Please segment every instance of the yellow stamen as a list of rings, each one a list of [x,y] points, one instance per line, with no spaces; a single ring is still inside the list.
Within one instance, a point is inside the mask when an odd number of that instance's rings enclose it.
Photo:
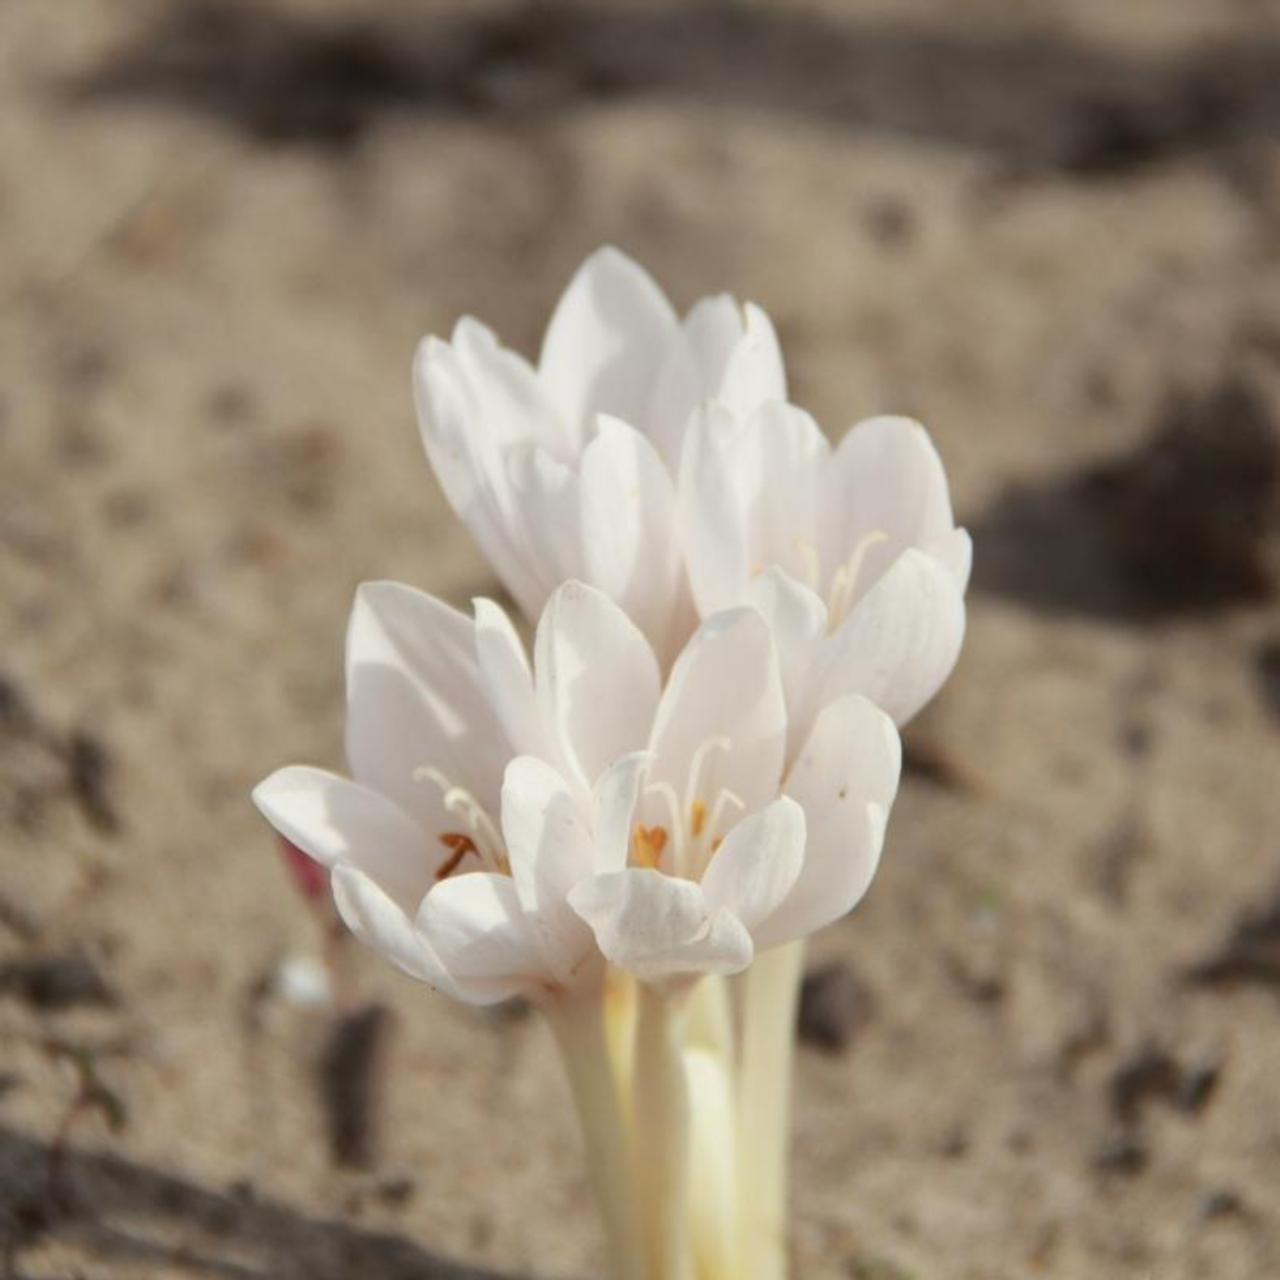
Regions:
[[[634,863],[639,867],[657,869],[668,838],[667,830],[661,826],[647,827],[637,823],[634,834]]]
[[[701,800],[695,800],[691,807],[690,825],[692,834],[694,838],[700,837],[706,824],[707,812],[706,804]]]

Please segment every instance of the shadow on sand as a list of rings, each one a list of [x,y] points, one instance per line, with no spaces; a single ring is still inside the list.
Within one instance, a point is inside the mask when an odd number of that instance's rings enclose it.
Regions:
[[[244,0],[189,0],[173,6],[99,67],[65,88],[75,100],[161,105],[207,115],[258,140],[339,147],[351,144],[386,112],[493,115],[523,120],[569,111],[587,99],[651,97],[795,116],[850,130],[891,134],[985,153],[1016,167],[1100,176],[1189,152],[1280,134],[1280,41],[1221,42],[1165,57],[1122,53],[1062,37],[973,33],[867,19],[836,23],[816,15],[715,0],[618,13],[539,0],[477,15],[435,15],[390,3],[370,18],[303,17]]]
[[[381,1280],[509,1280],[513,1278],[448,1262],[399,1237],[311,1216],[245,1189],[223,1194],[111,1154],[69,1150],[61,1165],[71,1207],[53,1207],[45,1193],[49,1146],[13,1130],[0,1127],[0,1261],[5,1276],[22,1280],[21,1259],[25,1250],[51,1240],[73,1245],[93,1258],[127,1268],[130,1275],[171,1274],[173,1269],[235,1280],[350,1280],[357,1276]]]

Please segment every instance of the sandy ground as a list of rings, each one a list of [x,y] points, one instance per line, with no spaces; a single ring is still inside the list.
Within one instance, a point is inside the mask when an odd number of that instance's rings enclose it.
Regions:
[[[591,1277],[601,1254],[556,1062],[536,1019],[460,1011],[351,948],[341,958],[349,996],[393,1011],[366,1169],[337,1166],[319,1082],[335,1015],[289,1004],[271,980],[284,956],[319,956],[323,940],[246,798],[252,783],[281,762],[339,763],[341,628],[358,580],[397,577],[461,601],[494,585],[421,460],[407,386],[414,341],[471,310],[530,351],[560,284],[587,250],[612,240],[647,262],[681,304],[726,286],[763,304],[779,323],[798,399],[834,433],[870,411],[910,411],[934,430],[979,558],[966,653],[949,691],[910,736],[916,767],[899,801],[881,876],[863,909],[816,941],[815,960],[844,962],[869,996],[842,1053],[800,1050],[795,1170],[795,1275],[863,1280],[1259,1280],[1280,1275],[1280,935],[1277,766],[1280,615],[1265,583],[1276,531],[1275,391],[1280,344],[1280,7],[1251,0],[1062,0],[1058,3],[603,4],[580,11],[323,3],[233,8],[100,0],[2,0],[0,26],[0,1258],[10,1277]],[[1181,410],[1231,430],[1243,399],[1265,442],[1225,479],[1198,462],[1160,480],[1161,449],[1129,456]],[[1196,570],[1200,511],[1225,511],[1227,548]],[[1260,917],[1244,947],[1218,955],[1241,919]]]

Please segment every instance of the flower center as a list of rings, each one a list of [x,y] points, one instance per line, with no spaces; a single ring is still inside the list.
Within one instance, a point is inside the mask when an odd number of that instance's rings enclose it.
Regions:
[[[656,797],[665,809],[665,822],[648,825],[638,823],[633,832],[632,863],[637,866],[663,870],[695,881],[700,879],[730,825],[731,809],[743,810],[745,806],[737,793],[718,784],[718,761],[731,745],[728,738],[716,737],[703,742],[692,757],[683,796],[668,782],[653,783],[645,789],[645,795]]]
[[[828,585],[827,592],[828,633],[834,632],[844,620],[855,601],[859,578],[867,555],[874,546],[889,539],[883,530],[873,530],[864,535],[857,543],[848,558],[837,568]],[[823,581],[820,558],[817,548],[808,539],[798,538],[795,544],[803,565],[802,582],[820,595]]]
[[[425,765],[414,772],[415,781],[428,781],[440,789],[445,809],[461,818],[466,829],[439,832],[436,839],[449,853],[436,869],[435,877],[438,882],[455,873],[469,856],[474,856],[480,865],[477,869],[511,875],[510,865],[502,838],[497,826],[473,794],[462,786],[452,783],[442,771]]]

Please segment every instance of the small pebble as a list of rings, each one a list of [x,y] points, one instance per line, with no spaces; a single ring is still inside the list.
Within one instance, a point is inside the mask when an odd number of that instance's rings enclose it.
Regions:
[[[31,1006],[49,1011],[56,1011],[80,1005],[109,1005],[114,1003],[115,996],[91,959],[81,950],[72,951],[13,962],[0,969],[0,990],[7,989],[15,991]]]
[[[109,792],[111,758],[105,745],[96,737],[85,731],[77,731],[71,735],[67,747],[67,766],[70,788],[85,815],[94,826],[104,833],[116,833],[120,828],[120,821]]]
[[[1220,1220],[1226,1218],[1246,1216],[1247,1210],[1244,1201],[1238,1192],[1230,1188],[1216,1188],[1205,1193],[1198,1202],[1196,1216],[1202,1221]]]
[[[1147,1167],[1149,1154],[1145,1145],[1137,1135],[1129,1132],[1119,1132],[1104,1139],[1097,1149],[1093,1162],[1095,1168],[1102,1172],[1135,1176]]]
[[[1170,1053],[1156,1045],[1146,1045],[1114,1071],[1110,1084],[1111,1108],[1119,1119],[1129,1121],[1137,1119],[1145,1103],[1151,1098],[1176,1099],[1182,1086],[1182,1074],[1179,1065]]]
[[[864,1028],[871,1016],[873,1007],[870,993],[845,964],[837,962],[815,970],[806,976],[803,983],[799,1013],[799,1033],[802,1041],[828,1052],[840,1052],[847,1048],[857,1033]]]
[[[334,1029],[321,1069],[321,1086],[328,1114],[331,1150],[336,1164],[352,1168],[371,1168],[378,1156],[383,1093],[389,1043],[393,1026],[393,1014],[383,1006],[371,1005],[343,1018]]]
[[[378,1185],[376,1192],[378,1199],[389,1206],[398,1208],[408,1203],[416,1193],[417,1185],[413,1179],[408,1177],[399,1177],[386,1180]]]
[[[1267,709],[1275,716],[1280,718],[1280,636],[1272,636],[1263,642],[1256,654],[1256,673],[1260,691]]]
[[[287,1003],[297,1008],[329,1008],[333,1002],[333,994],[328,974],[324,966],[312,956],[289,956],[281,962],[275,974],[274,985],[276,993]]]
[[[1217,1089],[1222,1067],[1221,1062],[1212,1062],[1184,1070],[1176,1101],[1178,1106],[1184,1111],[1194,1114],[1200,1112],[1208,1103]]]

